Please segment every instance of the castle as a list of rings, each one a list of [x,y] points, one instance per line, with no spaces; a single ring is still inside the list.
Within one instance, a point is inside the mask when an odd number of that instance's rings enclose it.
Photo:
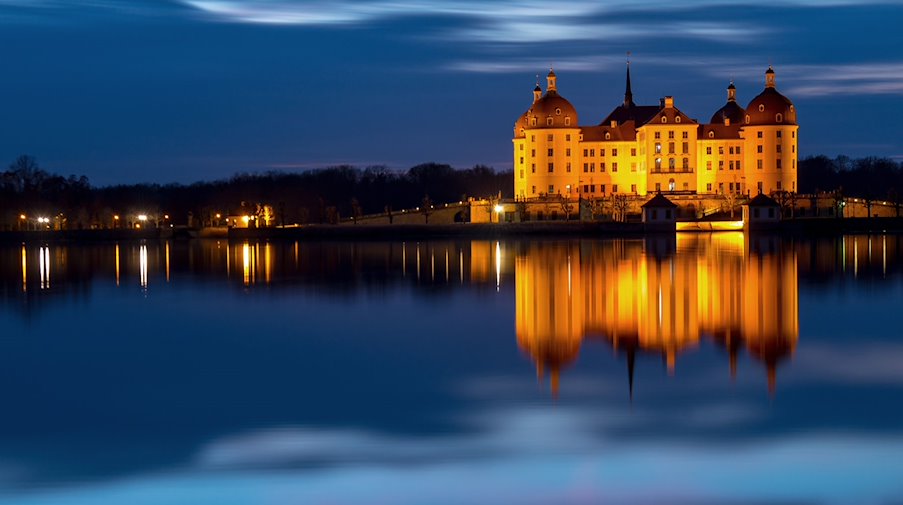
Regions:
[[[550,70],[545,95],[537,82],[532,105],[517,121],[514,128],[514,195],[517,200],[530,200],[548,196],[591,199],[617,194],[640,195],[659,193],[713,195],[736,193],[745,195],[797,190],[798,135],[797,114],[792,102],[776,90],[775,71],[770,66],[765,74],[765,88],[743,108],[737,103],[735,86],[731,83],[727,89],[727,101],[705,124],[693,119],[676,107],[673,97],[664,97],[657,106],[634,104],[628,62],[624,100],[598,125],[580,126],[576,109],[558,91],[556,74]]]

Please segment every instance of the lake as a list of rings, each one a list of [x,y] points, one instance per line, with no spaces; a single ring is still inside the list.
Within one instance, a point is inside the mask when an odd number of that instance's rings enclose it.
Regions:
[[[295,242],[158,241],[85,244],[0,245],[0,504],[236,504],[654,504],[903,504],[903,239],[895,234],[807,239],[722,233],[631,239],[497,241]]]

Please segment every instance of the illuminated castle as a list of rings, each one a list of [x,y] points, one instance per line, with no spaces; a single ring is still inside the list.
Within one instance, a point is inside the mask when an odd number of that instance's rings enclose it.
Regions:
[[[637,194],[679,192],[691,194],[767,193],[797,190],[797,115],[793,103],[776,89],[774,70],[770,66],[765,74],[765,88],[743,108],[737,102],[733,82],[727,87],[727,103],[715,112],[708,123],[699,123],[677,108],[672,97],[664,97],[658,106],[634,104],[628,63],[624,100],[600,124],[580,127],[576,110],[558,91],[556,74],[550,70],[545,95],[537,82],[532,107],[516,121],[514,132],[514,195],[520,200],[552,195],[573,198],[594,198],[616,194]]]

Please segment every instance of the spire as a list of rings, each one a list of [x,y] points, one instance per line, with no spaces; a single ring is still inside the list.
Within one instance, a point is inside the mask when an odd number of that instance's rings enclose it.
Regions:
[[[728,100],[729,102],[736,101],[736,88],[732,79],[727,89],[728,96]]]
[[[635,364],[635,349],[630,348],[627,355],[628,365],[629,396],[631,403],[633,399],[634,382]]]
[[[557,77],[552,68],[550,67],[549,73],[547,77],[547,88],[549,92],[557,92]]]
[[[632,95],[630,69],[629,52],[628,55],[626,76],[626,85],[624,101],[624,107],[630,107],[634,106]]]
[[[772,66],[770,64],[768,70],[765,72],[766,76],[766,88],[775,88],[775,73]]]
[[[539,76],[537,73],[536,80],[536,85],[533,91],[534,101],[533,99],[534,104],[536,102],[541,98],[542,94],[542,90],[539,83]]]

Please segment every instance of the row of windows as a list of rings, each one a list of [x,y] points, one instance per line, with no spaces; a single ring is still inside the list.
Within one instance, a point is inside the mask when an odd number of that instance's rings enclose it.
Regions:
[[[676,131],[670,130],[666,133],[668,133],[668,138],[670,139],[674,139],[675,137],[675,132]],[[660,139],[661,137],[661,132],[659,131],[655,131],[654,134],[654,138],[656,139]],[[684,131],[682,133],[682,138],[684,139],[688,139],[689,137],[688,132]]]
[[[552,126],[553,124],[553,118],[551,117],[547,117],[546,120],[546,126]],[[566,117],[565,116],[564,121],[565,126],[570,126],[571,122],[570,117]],[[537,118],[532,116],[531,121],[531,126],[537,126]]]
[[[741,146],[729,146],[728,151],[729,154],[741,154]],[[724,146],[718,146],[718,155],[724,155]],[[713,151],[711,146],[706,146],[706,154],[711,155]]]
[[[594,194],[598,192],[602,194],[606,194],[606,184],[597,185],[591,184],[589,185],[582,185],[582,192],[585,194]],[[727,188],[730,193],[738,192],[742,191],[741,183],[728,182]],[[674,179],[670,179],[667,185],[667,191],[677,191],[677,184]],[[718,182],[718,192],[722,194],[725,192],[725,182]],[[554,184],[548,185],[548,194],[555,194],[556,189]],[[763,181],[757,181],[757,191],[763,192]],[[662,183],[655,183],[655,192],[662,192]],[[637,193],[637,188],[636,184],[630,184],[630,193]],[[711,193],[713,188],[713,183],[706,183],[706,191]],[[689,182],[682,182],[682,190],[689,191]],[[618,193],[619,189],[618,184],[612,184],[612,193]],[[782,181],[776,181],[776,190],[782,190]],[[537,186],[533,185],[531,189],[533,195],[537,195]],[[571,185],[565,187],[567,193],[571,193]],[[795,182],[793,186],[795,189]]]
[[[741,170],[741,163],[739,160],[735,161],[731,160],[728,166],[729,166],[728,170]],[[719,170],[724,170],[724,160],[718,160],[718,166]],[[712,161],[706,161],[706,170],[712,170]]]

